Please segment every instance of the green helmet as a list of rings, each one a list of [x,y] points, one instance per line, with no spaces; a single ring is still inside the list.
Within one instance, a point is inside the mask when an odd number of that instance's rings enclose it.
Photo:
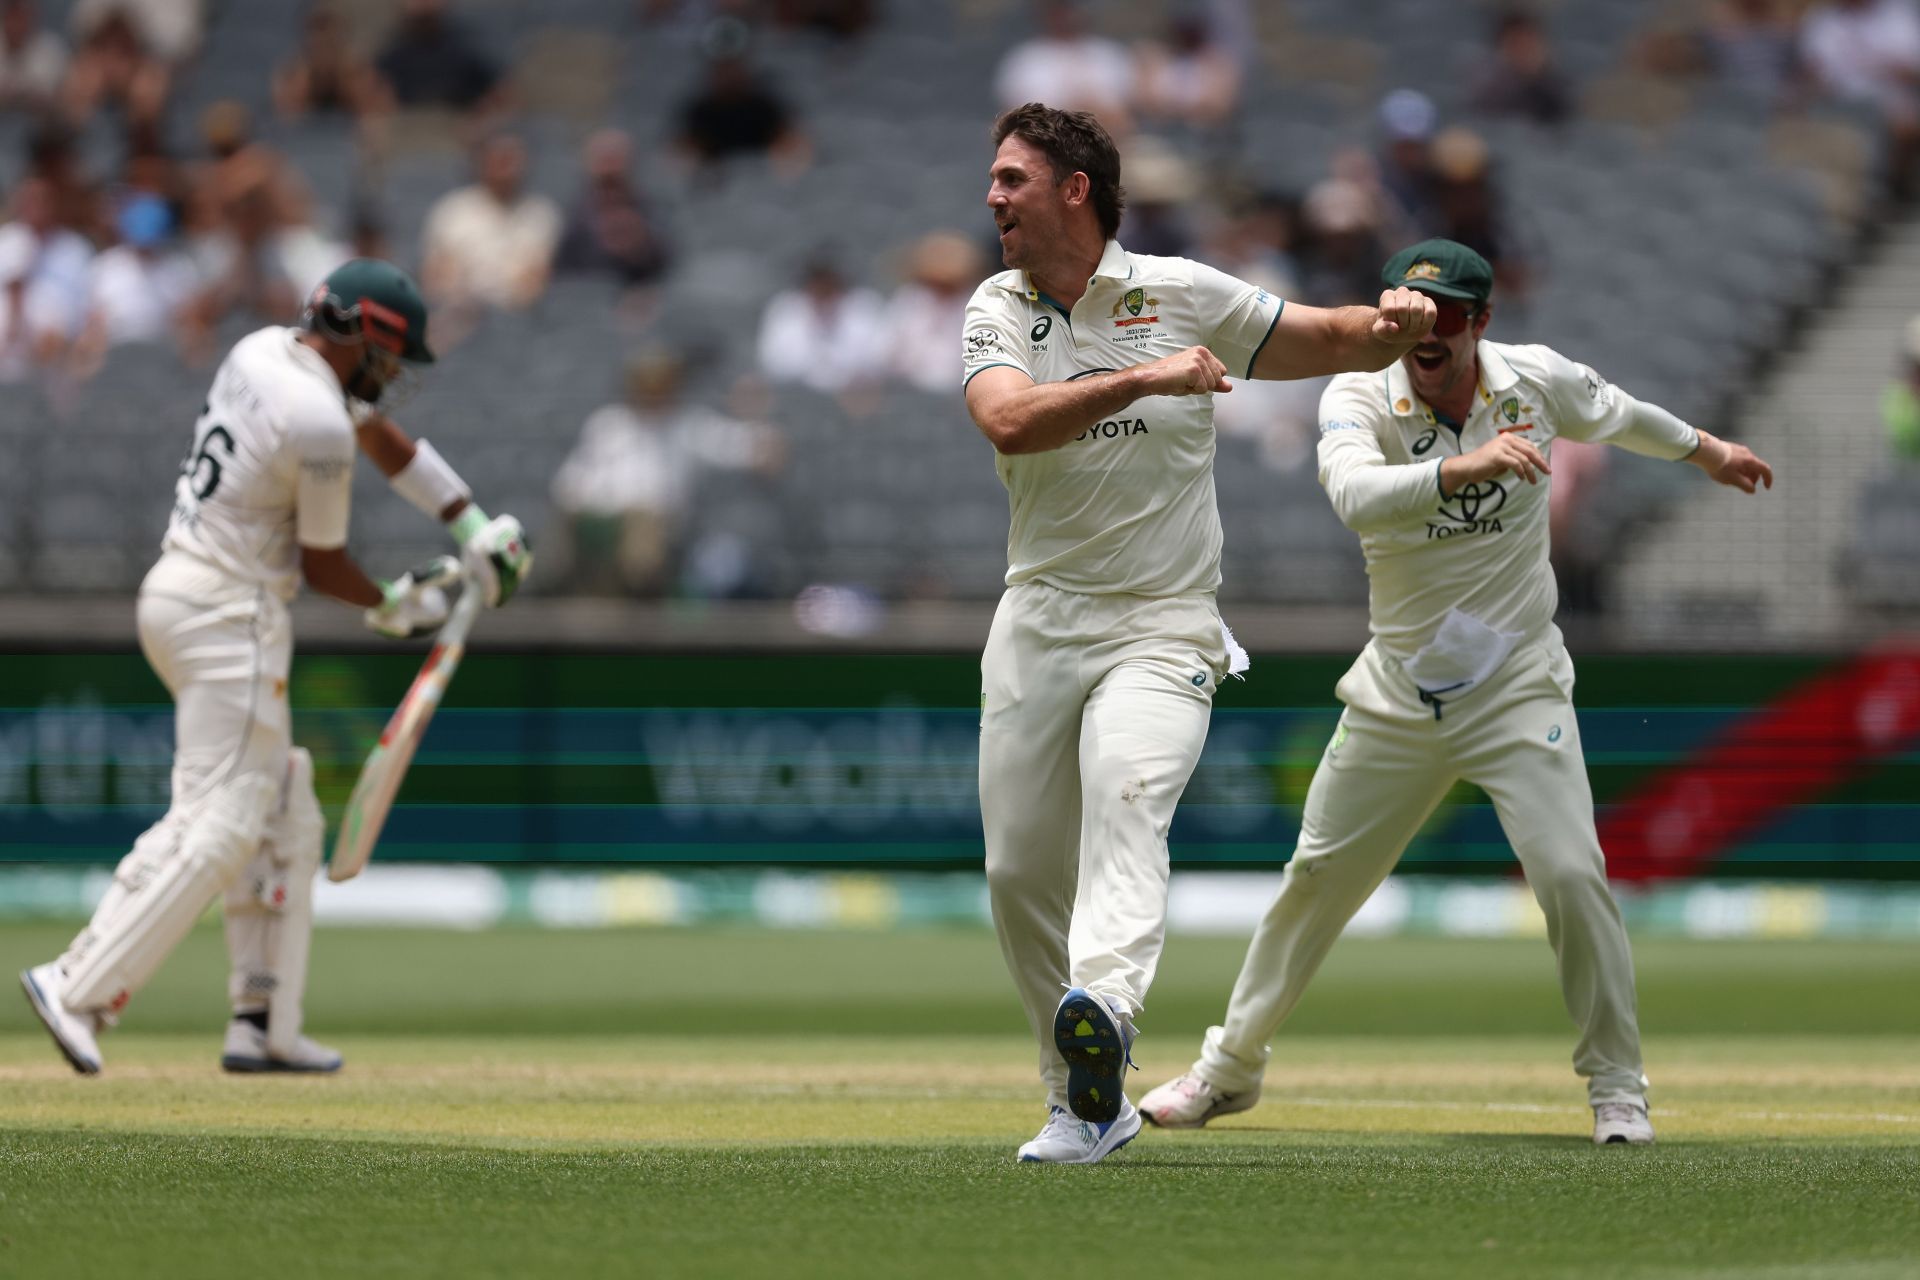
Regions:
[[[414,364],[430,364],[436,359],[427,342],[427,307],[414,281],[400,268],[379,259],[357,258],[340,265],[314,288],[302,318],[304,327],[340,343],[369,343]]]

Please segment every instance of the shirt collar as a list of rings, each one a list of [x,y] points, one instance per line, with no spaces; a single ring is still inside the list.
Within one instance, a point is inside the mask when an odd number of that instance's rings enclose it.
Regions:
[[[289,327],[284,330],[286,343],[295,360],[323,378],[345,398],[346,394],[338,375],[327,361],[316,351],[300,340],[303,329]]]
[[[1480,380],[1477,388],[1481,404],[1492,404],[1499,393],[1509,390],[1518,382],[1518,375],[1496,347],[1483,339],[1476,346]],[[1390,411],[1398,416],[1421,418],[1430,422],[1435,420],[1432,410],[1414,393],[1404,362],[1398,359],[1387,369],[1386,392]]]
[[[1133,274],[1133,266],[1128,255],[1117,240],[1108,239],[1105,243],[1101,257],[1090,280],[1089,286],[1102,277],[1120,280],[1130,279]],[[1017,274],[1013,287],[1031,301],[1038,301],[1041,295],[1025,270]]]
[[[1511,389],[1520,379],[1497,346],[1483,339],[1477,344],[1477,348],[1483,387],[1491,395],[1496,395]]]

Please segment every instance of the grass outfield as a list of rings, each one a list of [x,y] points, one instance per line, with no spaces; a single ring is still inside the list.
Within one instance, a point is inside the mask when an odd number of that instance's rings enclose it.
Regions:
[[[981,932],[786,934],[752,931],[410,933],[330,930],[317,938],[311,1026],[350,1055],[337,1079],[228,1079],[217,1072],[224,957],[217,930],[199,930],[106,1042],[108,1075],[83,1081],[61,1064],[17,996],[0,1000],[0,1274],[280,1276],[1219,1274],[1893,1278],[1920,1272],[1920,947],[1829,943],[1650,943],[1640,947],[1644,1019],[1662,1143],[1652,1150],[1593,1149],[1544,943],[1353,939],[1341,946],[1280,1043],[1264,1105],[1201,1133],[1148,1133],[1108,1164],[1092,1169],[1018,1167],[1010,1155],[1039,1122],[1029,1049],[991,938]],[[1140,1086],[1181,1070],[1237,971],[1239,942],[1175,938],[1142,1031]],[[9,972],[58,951],[65,930],[0,929],[0,962]]]

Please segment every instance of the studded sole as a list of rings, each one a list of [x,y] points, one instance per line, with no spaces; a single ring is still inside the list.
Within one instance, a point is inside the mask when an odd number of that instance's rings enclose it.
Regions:
[[[1123,1100],[1126,1047],[1119,1027],[1103,999],[1077,987],[1066,994],[1056,1012],[1054,1030],[1057,1049],[1068,1065],[1067,1101],[1069,1110],[1078,1118],[1097,1124],[1108,1124],[1119,1116]]]

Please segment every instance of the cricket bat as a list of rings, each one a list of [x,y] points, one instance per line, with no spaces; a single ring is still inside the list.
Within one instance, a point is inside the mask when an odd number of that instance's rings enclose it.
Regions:
[[[415,752],[462,657],[467,635],[481,605],[481,593],[468,582],[463,588],[422,667],[367,758],[349,798],[328,867],[329,880],[342,883],[358,874],[369,860]]]

